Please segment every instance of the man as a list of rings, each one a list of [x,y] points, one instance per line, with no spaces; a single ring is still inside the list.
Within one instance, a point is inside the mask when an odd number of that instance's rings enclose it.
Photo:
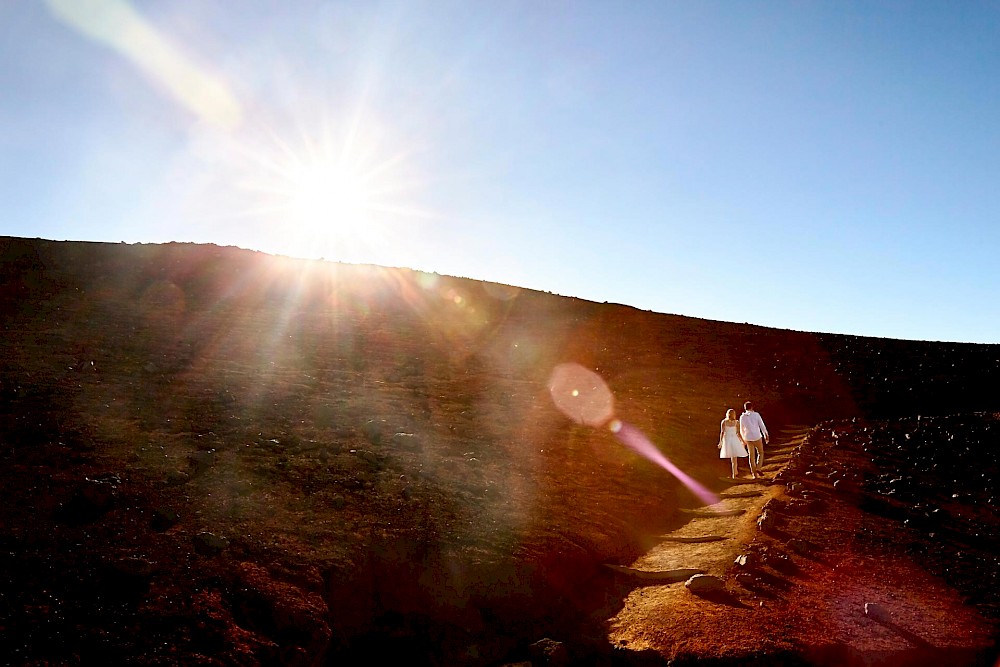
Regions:
[[[744,405],[744,412],[739,419],[741,433],[748,446],[752,477],[756,478],[757,474],[764,462],[764,446],[770,438],[760,414],[754,411],[752,401],[747,401]]]

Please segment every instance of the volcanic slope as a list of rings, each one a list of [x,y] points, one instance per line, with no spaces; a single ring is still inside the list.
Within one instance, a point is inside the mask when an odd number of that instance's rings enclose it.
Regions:
[[[546,636],[575,637],[574,660],[627,659],[628,649],[608,655],[608,620],[629,604],[611,565],[631,566],[670,532],[683,526],[700,502],[662,468],[626,449],[610,430],[573,422],[554,406],[547,384],[556,366],[570,362],[597,373],[612,391],[615,417],[641,431],[673,462],[716,492],[727,488],[715,445],[724,410],[753,398],[771,429],[838,419],[996,412],[1000,351],[997,346],[927,343],[793,332],[652,313],[500,285],[398,269],[301,261],[216,246],[97,244],[2,238],[0,273],[0,405],[4,576],[0,585],[0,652],[13,664],[324,664],[349,664],[402,655],[415,664],[495,664],[523,655],[529,643]]]

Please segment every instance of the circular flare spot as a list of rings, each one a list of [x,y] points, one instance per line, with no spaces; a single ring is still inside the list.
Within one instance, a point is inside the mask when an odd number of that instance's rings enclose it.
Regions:
[[[557,366],[551,374],[548,385],[551,397],[557,408],[574,421],[596,427],[601,426],[614,416],[613,396],[609,388],[600,376],[576,363],[565,363]]]

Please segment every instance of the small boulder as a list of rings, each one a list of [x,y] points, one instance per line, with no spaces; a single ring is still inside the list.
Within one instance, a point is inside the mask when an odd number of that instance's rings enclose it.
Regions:
[[[166,476],[166,483],[171,486],[178,486],[183,485],[190,481],[190,475],[184,472],[175,470],[173,471],[169,471]]]
[[[196,552],[203,555],[215,555],[226,549],[230,542],[225,538],[218,536],[206,531],[196,534],[193,539]]]
[[[529,651],[532,658],[532,664],[541,665],[545,665],[551,667],[563,667],[570,664],[568,651],[563,643],[548,638],[544,638],[536,642],[529,647]]]
[[[211,468],[215,463],[215,449],[208,450],[199,450],[189,455],[188,459],[195,474],[199,474]]]
[[[391,441],[394,446],[398,448],[410,451],[417,450],[420,444],[418,437],[415,434],[402,432],[397,432],[392,436]]]
[[[360,460],[364,462],[372,469],[377,470],[381,467],[378,455],[369,450],[357,450],[356,455]]]
[[[154,563],[144,558],[138,557],[125,557],[110,563],[110,569],[118,575],[124,578],[144,580],[151,577],[155,571],[156,567]]]
[[[890,619],[890,614],[887,608],[878,603],[869,602],[864,604],[864,612],[867,617],[878,622],[888,622]]]
[[[771,532],[777,527],[776,515],[765,509],[759,517],[757,523],[759,530],[766,533]]]
[[[253,490],[253,485],[249,480],[241,479],[232,483],[231,488],[236,495],[243,497],[250,495]]]
[[[96,512],[103,512],[108,510],[116,499],[118,494],[116,483],[109,479],[101,479],[87,478],[79,489],[79,497],[82,503],[88,508]]]
[[[761,580],[755,575],[750,572],[744,571],[736,573],[735,578],[736,582],[750,591],[761,587]]]
[[[369,420],[362,426],[362,430],[367,440],[372,444],[377,445],[381,443],[383,438],[381,424],[373,420]]]
[[[804,540],[797,538],[792,538],[787,543],[787,547],[794,552],[801,554],[806,554],[810,551],[809,546]]]
[[[691,592],[696,594],[717,593],[723,591],[725,587],[724,582],[718,577],[712,575],[700,574],[695,574],[685,582],[685,587]]]
[[[137,603],[149,590],[150,582],[155,572],[155,564],[143,558],[135,557],[128,557],[123,559],[106,561],[102,590],[103,594],[122,602]]]
[[[151,524],[153,529],[157,531],[164,531],[172,527],[178,523],[179,519],[178,513],[169,508],[158,508],[154,510]]]

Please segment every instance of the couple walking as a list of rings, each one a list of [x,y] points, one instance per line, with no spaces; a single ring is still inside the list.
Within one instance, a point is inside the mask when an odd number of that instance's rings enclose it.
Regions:
[[[738,458],[749,457],[751,477],[756,480],[764,461],[764,446],[770,438],[760,414],[753,410],[753,402],[747,401],[744,405],[744,413],[737,419],[735,410],[730,408],[721,423],[719,444],[720,458],[731,458],[732,478],[736,480],[738,472]]]

